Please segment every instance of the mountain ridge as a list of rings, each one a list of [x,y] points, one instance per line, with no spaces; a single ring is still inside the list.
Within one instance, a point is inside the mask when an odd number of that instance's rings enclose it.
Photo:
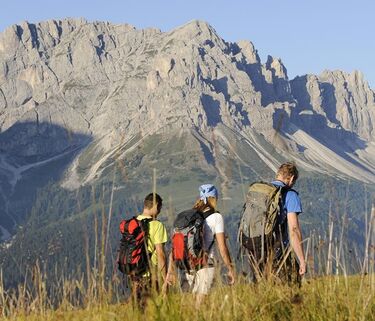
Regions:
[[[5,222],[0,225],[8,231],[14,230],[15,224],[5,217],[16,217],[21,226],[29,214],[33,196],[22,209],[16,203],[25,196],[19,190],[29,177],[45,175],[65,189],[76,190],[85,185],[93,185],[111,176],[114,166],[123,166],[129,173],[134,185],[138,175],[146,183],[149,168],[155,167],[160,174],[160,180],[167,182],[199,169],[209,177],[219,179],[222,190],[230,190],[230,184],[240,184],[240,171],[247,169],[251,177],[264,178],[265,171],[273,172],[281,161],[294,159],[307,175],[322,174],[338,178],[370,183],[375,180],[375,149],[374,134],[375,112],[375,95],[360,72],[325,71],[318,75],[302,75],[289,80],[287,69],[280,58],[269,56],[263,64],[255,47],[250,41],[227,42],[218,35],[213,27],[203,21],[195,20],[166,33],[154,28],[137,29],[127,24],[113,24],[106,22],[89,22],[84,19],[48,20],[37,24],[25,22],[10,27],[0,34],[0,164],[1,190],[0,209]],[[44,184],[45,178],[40,185],[30,186],[32,196]],[[54,170],[62,175],[56,178],[49,172]]]

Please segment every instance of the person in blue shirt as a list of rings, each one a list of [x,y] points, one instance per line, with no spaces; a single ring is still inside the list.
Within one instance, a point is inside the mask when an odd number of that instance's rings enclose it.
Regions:
[[[281,262],[284,258],[282,254],[288,254],[287,248],[291,246],[294,254],[289,255],[285,260],[284,267],[283,267],[279,276],[290,280],[296,278],[297,282],[300,282],[300,278],[306,273],[306,265],[302,240],[302,234],[299,221],[299,216],[302,212],[302,206],[300,198],[297,192],[292,189],[298,178],[298,170],[295,164],[291,162],[287,162],[280,166],[277,172],[275,181],[271,182],[274,186],[286,186],[286,191],[283,195],[281,212],[278,218],[277,224],[279,227],[279,231],[281,240],[279,249],[275,249],[281,254],[280,260]],[[295,277],[292,273],[297,272]]]

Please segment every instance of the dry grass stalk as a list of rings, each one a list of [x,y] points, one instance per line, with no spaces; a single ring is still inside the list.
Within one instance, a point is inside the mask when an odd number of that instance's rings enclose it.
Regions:
[[[329,244],[328,249],[327,260],[326,275],[331,275],[332,273],[332,248],[333,230],[333,225],[334,227],[333,221],[331,221],[329,229]]]

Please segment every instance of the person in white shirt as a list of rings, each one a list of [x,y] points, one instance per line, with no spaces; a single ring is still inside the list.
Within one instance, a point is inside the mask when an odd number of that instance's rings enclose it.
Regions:
[[[227,269],[228,280],[228,284],[232,285],[235,281],[235,274],[234,269],[226,242],[226,238],[224,232],[224,223],[223,216],[218,212],[217,208],[218,192],[215,186],[211,184],[204,184],[199,187],[200,196],[192,208],[202,213],[213,212],[205,219],[203,229],[203,245],[204,249],[208,254],[208,264],[204,267],[193,273],[186,271],[180,272],[180,281],[183,289],[189,288],[196,296],[197,304],[199,305],[208,293],[212,286],[215,274],[215,264],[217,260],[215,256],[215,250],[213,245],[216,245],[223,261]],[[167,275],[167,283],[172,284],[175,278],[175,270],[171,259]]]

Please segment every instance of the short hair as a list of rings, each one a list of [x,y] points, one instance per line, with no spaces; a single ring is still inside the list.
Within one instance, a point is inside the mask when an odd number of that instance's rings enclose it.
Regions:
[[[277,176],[280,176],[284,178],[289,178],[292,176],[294,176],[294,180],[296,181],[298,179],[299,173],[295,163],[293,162],[285,162],[287,163],[283,163],[279,168],[277,172]]]
[[[151,193],[147,195],[144,200],[144,207],[148,209],[151,209],[154,205],[154,200],[159,208],[161,208],[162,204],[162,199],[160,195],[156,193]]]

